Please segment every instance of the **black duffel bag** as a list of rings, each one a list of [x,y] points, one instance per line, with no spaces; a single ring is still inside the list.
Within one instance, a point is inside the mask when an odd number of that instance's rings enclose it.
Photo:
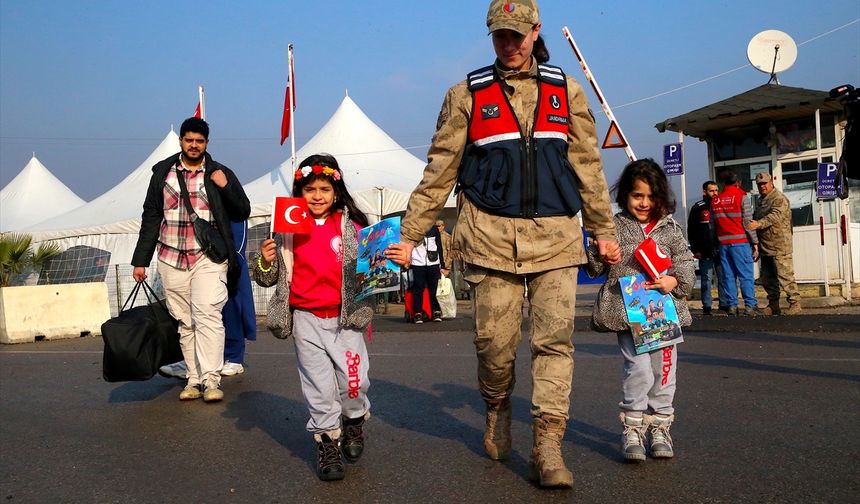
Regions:
[[[104,343],[103,364],[103,377],[106,382],[139,381],[151,379],[162,365],[184,360],[179,343],[178,323],[169,313],[164,302],[158,299],[150,286],[145,282],[138,282],[130,294],[118,315],[102,324],[101,330]],[[145,306],[132,307],[126,310],[127,305],[134,306],[134,302],[142,286],[149,303]]]

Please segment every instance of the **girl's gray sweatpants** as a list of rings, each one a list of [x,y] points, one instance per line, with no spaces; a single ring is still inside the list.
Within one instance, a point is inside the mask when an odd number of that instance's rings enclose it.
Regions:
[[[341,428],[340,417],[355,418],[365,415],[369,411],[370,403],[367,397],[369,363],[363,332],[339,327],[339,317],[321,318],[307,311],[296,309],[293,314],[293,334],[303,395],[310,413],[307,430],[312,433],[327,433]]]
[[[653,413],[664,415],[670,415],[674,413],[673,400],[676,388],[677,353],[677,346],[675,345],[643,354],[636,354],[632,335],[629,331],[617,332],[618,344],[624,359],[622,384],[623,398],[619,405],[623,411]]]

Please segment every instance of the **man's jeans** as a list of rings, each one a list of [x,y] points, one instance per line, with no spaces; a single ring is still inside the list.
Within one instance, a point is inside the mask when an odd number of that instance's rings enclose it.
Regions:
[[[720,244],[720,278],[725,294],[725,308],[737,308],[738,302],[736,282],[739,281],[741,293],[745,307],[750,308],[757,307],[757,301],[755,297],[754,282],[754,263],[750,243],[738,243],[734,244]]]
[[[716,278],[717,282],[719,301],[719,307],[723,309],[726,305],[725,289],[724,282],[720,281],[718,264],[713,257],[703,256],[699,258],[699,267],[701,279],[701,299],[703,308],[710,309],[713,302],[711,290],[712,288],[712,279]]]

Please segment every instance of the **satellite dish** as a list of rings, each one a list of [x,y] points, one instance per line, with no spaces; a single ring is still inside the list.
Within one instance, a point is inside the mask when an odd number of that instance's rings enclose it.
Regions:
[[[774,82],[778,85],[777,73],[784,71],[791,67],[797,58],[797,47],[790,35],[778,30],[766,30],[755,35],[748,44],[747,54],[750,64],[758,70],[770,75],[769,83]]]

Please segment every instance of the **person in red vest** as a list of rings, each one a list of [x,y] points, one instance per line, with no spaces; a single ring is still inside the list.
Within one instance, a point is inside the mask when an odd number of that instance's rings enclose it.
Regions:
[[[738,175],[730,170],[725,170],[721,176],[725,189],[712,200],[712,214],[715,233],[719,246],[720,268],[720,281],[725,287],[725,310],[728,315],[739,315],[738,306],[737,283],[739,283],[744,305],[743,313],[750,315],[763,315],[756,300],[754,286],[754,264],[758,259],[758,240],[755,232],[750,229],[749,223],[752,219],[752,204],[746,192],[742,189]]]

